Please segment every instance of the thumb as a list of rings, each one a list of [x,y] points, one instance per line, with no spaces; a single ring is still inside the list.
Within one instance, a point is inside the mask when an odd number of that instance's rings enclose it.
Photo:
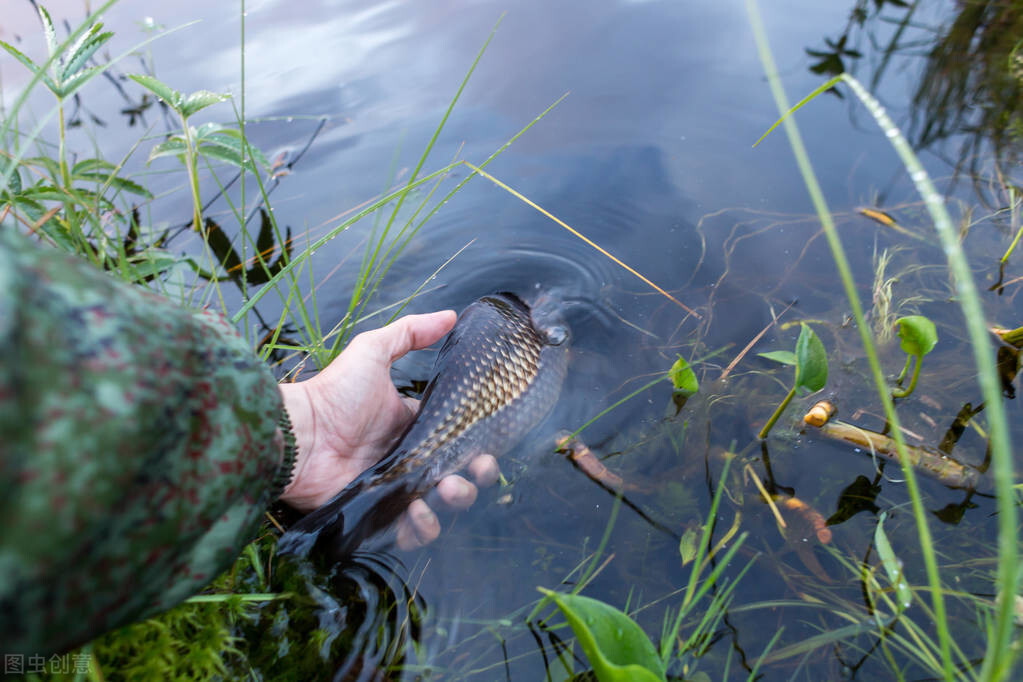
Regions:
[[[418,350],[430,346],[449,332],[454,325],[457,317],[454,311],[446,310],[427,314],[405,316],[386,326],[362,335],[369,344],[386,357],[388,363],[392,363],[412,350]]]

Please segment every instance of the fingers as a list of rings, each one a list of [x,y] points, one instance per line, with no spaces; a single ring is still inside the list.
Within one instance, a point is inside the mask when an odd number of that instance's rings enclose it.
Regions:
[[[441,480],[436,487],[438,494],[445,504],[455,510],[466,510],[475,502],[478,492],[477,487],[459,475],[449,475]]]
[[[372,352],[388,363],[392,363],[412,350],[416,350],[428,347],[448,333],[454,325],[457,317],[454,311],[446,310],[427,314],[405,316],[384,327],[360,334],[352,341],[352,345],[358,345]]]
[[[440,524],[438,518],[422,499],[416,499],[410,505],[405,515],[401,519],[398,524],[396,541],[400,549],[408,551],[419,548],[435,540],[440,535]]]
[[[498,480],[500,473],[496,458],[488,454],[475,457],[470,463],[468,469],[476,485],[456,474],[449,475],[441,480],[436,487],[436,491],[441,501],[448,507],[455,510],[465,510],[474,504],[478,495],[478,486],[483,487],[492,485]],[[396,540],[400,549],[407,551],[417,549],[437,539],[441,531],[439,519],[424,499],[416,499],[409,506],[407,511],[398,523]]]
[[[471,461],[468,467],[469,472],[478,486],[483,487],[489,487],[495,484],[498,480],[500,476],[500,470],[496,459],[493,455],[487,454],[477,456]]]

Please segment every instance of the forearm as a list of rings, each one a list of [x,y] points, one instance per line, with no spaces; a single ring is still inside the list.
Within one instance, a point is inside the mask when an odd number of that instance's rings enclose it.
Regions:
[[[282,400],[272,375],[221,316],[188,310],[114,279],[77,260],[46,251],[10,235],[0,236],[0,509],[5,522],[0,539],[0,638],[10,652],[43,653],[71,647],[105,630],[167,608],[197,591],[226,567],[255,532],[263,511],[291,474],[278,425],[283,415]]]

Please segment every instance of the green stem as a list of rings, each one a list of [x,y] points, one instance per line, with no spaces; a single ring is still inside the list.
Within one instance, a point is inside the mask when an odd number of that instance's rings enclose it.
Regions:
[[[901,386],[901,385],[904,380],[909,368],[911,362],[914,356],[910,355],[907,355],[906,362],[901,372],[896,381],[897,384]]]
[[[764,440],[779,418],[794,397],[796,392],[795,386],[793,387],[784,399],[779,405],[771,417],[758,434],[759,440]]]
[[[197,168],[197,153],[192,138],[187,119],[184,115],[179,112],[179,116],[182,124],[182,130],[186,145],[186,156],[185,163],[188,175],[193,202],[193,226],[196,231],[202,231],[202,221]]]
[[[66,158],[65,121],[63,107],[63,101],[58,97],[59,125],[59,163],[62,181],[66,191],[70,191],[71,185],[71,180]]]
[[[1005,264],[1018,244],[1023,234],[1023,226],[1022,224],[1009,247],[1001,259],[1000,263]],[[1010,187],[1008,189],[1010,198],[1011,220],[1011,224],[1015,224],[1017,212],[1018,202],[1016,196],[1016,192],[1014,188]]]
[[[901,398],[909,396],[914,391],[919,375],[922,362],[922,358],[916,356],[916,361],[911,381],[908,387],[904,389],[897,389],[893,391],[892,396],[894,398]],[[900,384],[904,377],[905,373],[910,361],[915,356],[907,356],[907,365],[899,379]]]

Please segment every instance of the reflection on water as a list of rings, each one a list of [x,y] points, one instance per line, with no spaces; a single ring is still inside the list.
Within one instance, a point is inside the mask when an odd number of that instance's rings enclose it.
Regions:
[[[363,556],[361,562],[321,570],[307,564],[280,561],[272,588],[295,597],[261,604],[241,629],[249,664],[265,677],[540,679],[561,653],[580,672],[587,666],[569,631],[526,621],[542,587],[572,589],[595,556],[598,567],[581,593],[629,610],[655,642],[690,573],[680,554],[678,537],[703,523],[726,460],[733,459],[712,541],[738,530],[750,533],[721,579],[739,579],[727,613],[696,655],[674,661],[671,674],[746,675],[779,631],[774,651],[759,669],[766,679],[870,679],[892,676],[859,566],[879,567],[872,543],[879,516],[912,585],[926,583],[900,470],[801,427],[798,418],[813,399],[797,400],[762,447],[753,437],[791,385],[793,371],[756,354],[793,348],[801,320],[811,323],[829,351],[829,394],[842,419],[881,433],[885,425],[836,272],[783,137],[775,132],[753,151],[749,146],[776,118],[752,46],[742,3],[521,2],[512,7],[426,162],[430,171],[457,157],[480,162],[567,90],[571,95],[487,168],[489,172],[601,245],[701,314],[689,315],[610,260],[492,183],[477,177],[438,210],[387,273],[374,304],[383,307],[428,284],[407,312],[463,307],[481,294],[505,290],[527,295],[539,287],[562,290],[575,339],[571,372],[550,424],[573,431],[653,380],[681,354],[696,367],[702,390],[678,410],[666,381],[640,392],[583,429],[579,439],[628,489],[618,504],[614,488],[555,451],[546,431],[501,460],[507,484],[483,493],[471,512],[449,516],[441,540],[415,554]],[[248,134],[278,165],[267,210],[292,232],[262,240],[270,273],[351,210],[406,181],[473,57],[504,8],[497,4],[324,2],[250,2],[246,28]],[[857,72],[907,129],[961,220],[963,241],[979,280],[990,286],[999,276],[998,261],[1017,228],[1020,70],[1018,2],[910,3],[852,1],[845,3],[802,2],[766,19],[790,97],[802,97],[839,68]],[[955,297],[927,217],[887,142],[851,98],[821,97],[797,115],[833,209],[872,328],[880,337],[899,315],[924,313],[938,324],[940,339],[914,395],[898,405],[909,438],[984,469],[987,431]],[[971,660],[984,648],[975,613],[990,603],[995,529],[990,497],[922,482],[947,581],[979,600],[949,601],[956,643]],[[175,2],[175,14],[204,22],[155,43],[141,65],[181,89],[238,89],[237,9],[225,3]],[[176,127],[160,106],[119,79],[74,111],[73,145],[95,119],[108,124],[94,133],[112,159],[128,152],[144,125],[155,137]],[[321,248],[311,260],[315,302],[324,325],[344,317],[374,215]],[[194,249],[179,177],[133,157],[126,166],[151,181],[158,196],[141,215],[156,234],[174,234],[173,248]],[[1011,328],[1023,323],[1018,252],[985,302],[990,320]],[[1002,349],[1003,378],[1016,441],[1023,440],[1020,403],[1012,397],[1019,353]],[[397,363],[396,379],[405,386],[427,378],[432,356],[422,353]],[[106,18],[127,45],[135,39],[136,8],[127,3]],[[227,225],[240,188],[231,185],[206,211],[216,225]],[[4,19],[30,52],[37,38],[31,13]],[[232,269],[246,266],[227,235],[213,229],[220,259]],[[891,654],[909,678],[932,675],[904,647]],[[894,339],[881,350],[885,372],[896,376],[904,359]],[[805,640],[844,628],[845,636],[818,648],[797,649]],[[4,98],[25,76],[2,62]],[[266,298],[257,309],[263,320],[277,321],[281,303]],[[262,217],[255,189],[248,187],[247,215]],[[429,190],[422,189],[399,216],[407,220]],[[753,480],[754,474],[786,523],[784,529]],[[204,196],[213,198],[221,187],[204,173]],[[884,211],[894,222],[872,220],[864,208]],[[281,340],[303,336],[294,324],[281,330]],[[247,274],[250,286],[268,273],[260,266]],[[446,181],[457,182],[469,172],[461,166]],[[956,182],[967,168],[974,187]],[[242,293],[224,288],[232,306]],[[908,613],[926,624],[922,606]]]

